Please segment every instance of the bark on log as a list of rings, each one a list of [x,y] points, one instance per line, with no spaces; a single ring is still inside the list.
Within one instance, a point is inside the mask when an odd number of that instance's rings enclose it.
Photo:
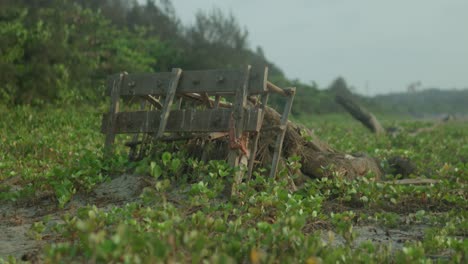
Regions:
[[[381,135],[385,134],[385,130],[375,116],[363,107],[357,104],[355,101],[348,97],[339,94],[335,96],[335,101],[339,104],[343,106],[355,119],[359,121],[365,126],[377,135]]]
[[[354,178],[366,175],[367,173],[371,173],[375,175],[377,179],[381,178],[383,172],[379,165],[379,161],[364,154],[349,154],[343,153],[332,148],[327,144],[319,139],[311,130],[299,124],[289,121],[284,141],[283,152],[283,157],[299,156],[302,164],[301,171],[304,174],[312,178],[332,177],[336,176],[350,178]],[[280,122],[280,114],[270,107],[267,107],[261,133],[257,158],[263,166],[268,167],[271,161],[274,147],[276,131],[271,129],[262,129],[265,128],[279,126]]]

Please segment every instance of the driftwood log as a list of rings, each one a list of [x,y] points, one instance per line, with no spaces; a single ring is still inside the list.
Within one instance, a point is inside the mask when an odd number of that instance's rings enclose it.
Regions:
[[[354,178],[364,176],[369,173],[373,174],[379,179],[384,174],[379,165],[379,161],[372,157],[362,154],[349,154],[341,152],[332,148],[326,143],[322,141],[309,129],[299,124],[289,121],[286,129],[283,148],[283,157],[299,156],[302,165],[301,172],[305,175],[314,178],[330,177],[337,176],[349,178]],[[280,114],[271,108],[267,107],[260,138],[259,147],[256,159],[264,166],[270,164],[272,156],[272,150],[274,146],[276,130],[269,128],[279,126],[280,122]]]
[[[354,100],[347,96],[338,93],[335,97],[335,101],[348,111],[356,120],[360,121],[363,125],[369,129],[377,135],[382,135],[386,132],[376,117],[370,112],[366,109],[355,102]]]

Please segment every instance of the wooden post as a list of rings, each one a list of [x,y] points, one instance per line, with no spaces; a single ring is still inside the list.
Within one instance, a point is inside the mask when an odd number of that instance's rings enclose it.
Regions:
[[[183,98],[184,97],[180,96],[177,103],[177,109],[180,110],[182,108]]]
[[[109,113],[108,126],[108,130],[106,136],[104,152],[105,155],[108,159],[113,153],[113,144],[115,140],[115,125],[117,114],[119,110],[120,90],[123,81],[127,74],[126,72],[122,72],[118,81],[113,81],[111,93],[111,104]]]
[[[291,89],[287,90],[288,98],[286,103],[285,108],[281,117],[280,126],[281,131],[277,138],[275,145],[275,150],[272,162],[272,165],[270,173],[270,177],[273,178],[275,177],[277,170],[278,164],[281,154],[283,142],[287,127],[288,119],[292,106],[296,88],[289,88]]]
[[[242,85],[238,87],[232,113],[234,121],[234,139],[231,138],[230,140],[239,140],[243,135],[244,114],[244,110],[246,105],[247,93],[249,82],[251,67],[249,64],[246,68]],[[236,194],[236,187],[242,180],[243,174],[242,167],[243,160],[241,160],[243,154],[240,154],[240,150],[236,148],[237,149],[230,149],[228,155],[228,163],[233,167],[238,167],[240,166],[240,170],[235,173],[231,191],[231,195]]]
[[[138,133],[134,134],[131,142],[130,143],[129,160],[135,160],[137,155],[136,156],[137,151],[137,147],[139,139],[141,133]],[[146,101],[144,100],[143,99],[140,103],[140,110],[144,110],[146,106]]]
[[[165,101],[161,115],[160,124],[159,128],[156,134],[156,138],[161,138],[163,135],[166,127],[167,121],[176,91],[180,78],[182,71],[180,68],[176,68],[172,70],[173,76],[166,95]]]
[[[249,159],[247,179],[250,180],[252,175],[256,154],[258,146],[258,142],[260,137],[260,131],[258,131],[254,138],[253,142],[251,144],[250,156]],[[264,117],[265,113],[265,109],[268,101],[269,95],[269,93],[264,93],[266,94],[263,94],[261,100],[262,98],[261,106],[260,106],[262,110],[261,119],[261,124],[263,124]]]
[[[214,104],[214,108],[217,109],[219,108],[219,105],[221,97],[220,95],[216,95],[215,98]]]

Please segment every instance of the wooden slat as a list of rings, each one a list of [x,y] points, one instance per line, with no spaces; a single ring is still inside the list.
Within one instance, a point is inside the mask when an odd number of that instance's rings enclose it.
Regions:
[[[244,70],[241,69],[237,70],[215,70],[193,71],[184,71],[181,76],[177,92],[177,94],[196,93],[206,92],[210,95],[222,94],[224,95],[235,94],[237,88],[243,84]],[[164,95],[173,75],[171,72],[163,72],[159,73],[141,73],[129,74],[123,83],[120,92],[121,97],[148,95]],[[249,80],[249,87],[248,94],[256,94],[265,93],[267,90],[266,86],[267,82],[267,68],[257,68],[250,73]],[[120,77],[118,75],[109,76],[108,82],[107,95],[110,95],[111,84]]]
[[[132,141],[128,144],[125,144],[129,146],[130,146],[129,155],[129,160],[135,160],[136,158],[137,151],[136,151],[138,143],[139,144],[141,144],[141,141],[139,141],[140,134],[137,133],[133,135]],[[140,110],[144,111],[146,106],[147,101],[141,101],[140,104]]]
[[[106,120],[106,124],[109,129],[106,132],[105,146],[104,150],[106,156],[111,156],[113,152],[113,144],[115,140],[115,129],[117,114],[119,110],[119,103],[120,95],[119,97],[121,87],[124,80],[127,74],[123,72],[120,74],[118,79],[114,80],[112,84],[111,97],[111,102],[110,109],[108,115],[108,119]]]
[[[171,111],[167,121],[165,132],[229,132],[229,121],[233,110],[220,108],[221,109],[197,110],[175,110]],[[116,119],[114,127],[114,133],[118,134],[133,133],[154,133],[158,130],[161,116],[161,111],[139,111],[135,112],[121,112],[116,114]],[[259,131],[261,126],[261,116],[262,110],[258,109],[245,110],[244,117],[244,121],[243,130],[250,132]],[[109,114],[104,114],[102,121],[102,133],[108,133],[108,124]]]
[[[269,91],[270,92],[276,93],[286,97],[287,96],[289,95],[286,92],[286,91],[272,83],[268,81],[267,82],[267,88]]]
[[[165,103],[164,103],[160,119],[159,128],[157,132],[156,133],[156,138],[159,138],[163,136],[166,127],[167,121],[170,111],[176,92],[182,72],[182,70],[178,68],[176,68],[172,70],[173,76],[170,84],[167,91]]]
[[[282,127],[284,127],[278,135],[277,138],[275,145],[275,151],[273,156],[272,165],[270,173],[270,177],[273,178],[275,177],[277,170],[279,159],[281,155],[282,148],[287,125],[288,119],[292,106],[295,94],[295,88],[289,88],[288,93],[289,97],[288,98],[281,118],[280,125]]]
[[[244,124],[245,116],[245,112],[244,110],[246,106],[247,93],[249,88],[249,82],[251,71],[251,67],[249,64],[245,69],[243,77],[243,83],[237,87],[235,102],[234,101],[233,108],[232,116],[234,123],[234,138],[230,138],[230,141],[240,140],[243,135],[245,130],[243,126],[238,124]],[[228,155],[228,162],[230,166],[235,167],[240,167],[240,170],[235,171],[234,176],[234,180],[231,187],[231,195],[235,195],[237,192],[237,186],[241,183],[243,176],[243,169],[244,165],[247,165],[247,157],[238,149],[234,149],[230,148]],[[230,137],[233,136],[231,132]]]
[[[255,160],[259,140],[260,136],[260,132],[258,132],[254,137],[253,141],[251,144],[251,150],[249,160],[247,176],[247,179],[250,180],[252,175],[254,162]],[[267,93],[262,95],[262,102],[260,108],[261,106],[262,112],[261,119],[261,123],[263,123],[264,117],[265,109],[267,105],[269,97],[269,93]]]

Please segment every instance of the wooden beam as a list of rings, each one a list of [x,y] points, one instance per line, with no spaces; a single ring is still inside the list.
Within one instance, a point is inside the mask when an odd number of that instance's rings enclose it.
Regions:
[[[181,76],[179,86],[176,92],[177,94],[196,93],[206,92],[210,95],[232,95],[236,93],[236,89],[243,84],[244,70],[238,69],[232,70],[215,70],[193,71],[184,71]],[[139,73],[129,74],[123,83],[120,92],[121,97],[147,95],[165,95],[166,89],[170,84],[172,76],[172,72],[164,72],[160,73]],[[266,78],[267,68],[258,68],[253,70],[249,77],[249,94],[260,94],[266,92]],[[107,95],[112,88],[112,83],[118,79],[119,75],[113,75],[108,80],[108,88]]]
[[[214,106],[216,109],[219,108],[220,101],[221,97],[220,95],[216,95],[215,97]]]
[[[286,129],[283,129],[278,136],[275,145],[275,151],[273,156],[272,165],[270,173],[270,178],[274,178],[276,174],[279,160],[281,156],[281,154],[284,138],[286,131]],[[292,106],[295,94],[295,88],[289,88],[291,89],[287,90],[288,97],[283,113],[281,117],[280,126],[284,127],[286,128],[287,126],[288,119]]]
[[[171,108],[173,100],[175,96],[176,92],[182,72],[182,70],[178,68],[176,68],[172,71],[173,75],[172,80],[168,88],[166,95],[165,103],[164,103],[160,119],[159,128],[155,136],[156,138],[160,138],[164,134],[167,122]]]
[[[219,108],[221,109],[197,110],[175,110],[171,111],[167,121],[165,131],[170,132],[229,132],[229,121],[231,117],[232,109]],[[152,111],[120,112],[115,115],[114,133],[118,134],[133,133],[154,133],[158,130],[162,111],[156,110]],[[244,121],[242,129],[248,132],[256,132],[260,130],[261,126],[261,109],[249,109],[244,111]],[[108,113],[103,115],[101,132],[106,134],[110,130],[109,121],[110,114]]]
[[[252,144],[251,142],[251,147],[249,161],[248,168],[247,179],[250,180],[252,175],[253,169],[254,164],[260,136],[260,132],[258,132],[254,137]],[[265,109],[266,106],[269,98],[269,93],[267,93],[262,95],[262,103],[260,107],[262,107],[259,109],[262,109],[261,122],[263,124]]]
[[[141,142],[139,139],[140,135],[141,134],[137,133],[133,135],[132,141],[127,144],[126,145],[130,147],[129,154],[129,160],[135,160],[137,155],[137,150],[136,152],[137,145],[141,144]],[[140,110],[143,111],[145,110],[146,105],[146,101],[141,101],[140,104]]]
[[[279,94],[286,97],[287,96],[288,96],[287,92],[283,89],[279,87],[268,81],[267,84],[267,89],[271,92]]]
[[[251,70],[251,66],[249,64],[245,70],[243,78],[244,80],[242,84],[237,87],[236,96],[235,101],[233,105],[232,117],[229,118],[233,120],[234,129],[234,135],[230,134],[230,137],[234,136],[235,138],[228,139],[232,142],[237,142],[237,144],[242,144],[237,140],[241,140],[244,130],[243,124],[245,119],[244,110],[246,106],[247,102],[247,93],[249,86],[249,82]],[[228,163],[233,167],[239,167],[239,170],[235,171],[233,182],[231,188],[231,195],[235,195],[237,192],[237,187],[241,182],[244,174],[243,169],[247,163],[247,157],[241,152],[239,148],[230,148],[228,155]]]
[[[200,95],[195,93],[192,93],[188,94],[184,94],[183,96],[190,99],[196,100],[200,102],[204,102],[203,97]],[[218,102],[218,107],[231,108],[232,106],[232,104],[228,102]],[[215,102],[211,99],[208,99],[212,102]]]
[[[108,114],[108,118],[106,121],[106,125],[108,128],[106,132],[106,137],[105,141],[104,154],[108,157],[112,155],[113,151],[113,144],[115,140],[115,130],[117,114],[119,110],[120,91],[122,83],[127,75],[127,72],[123,72],[119,75],[119,79],[113,81],[112,85],[111,96],[111,102],[110,109]]]

